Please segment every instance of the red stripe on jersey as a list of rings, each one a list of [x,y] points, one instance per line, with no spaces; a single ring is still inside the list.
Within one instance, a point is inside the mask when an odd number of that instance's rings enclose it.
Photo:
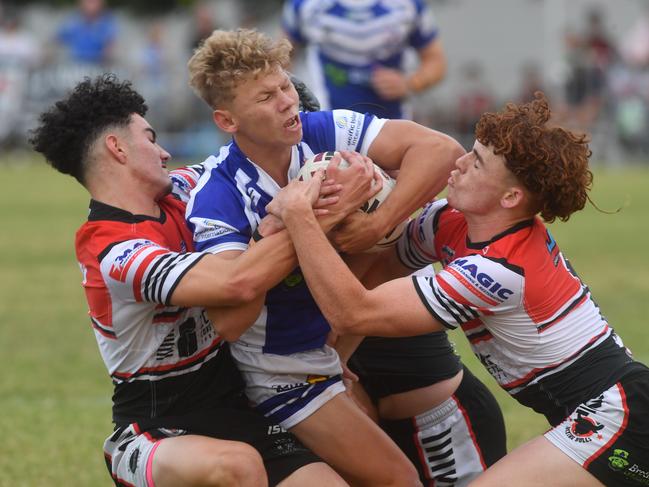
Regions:
[[[485,332],[480,333],[473,337],[469,336],[467,336],[467,338],[472,345],[475,345],[481,342],[489,341],[489,340],[493,339],[493,335],[489,332],[486,329]]]
[[[584,468],[588,468],[591,463],[595,460],[611,446],[627,428],[629,416],[629,411],[626,398],[626,395],[622,386],[621,383],[617,383],[616,385],[618,389],[622,403],[623,412],[624,416],[622,424],[618,430],[611,438],[608,442],[586,460],[583,465]]]
[[[488,315],[492,315],[494,313],[492,311],[486,308],[482,307],[478,307],[469,301],[463,296],[445,280],[441,274],[437,274],[435,277],[437,281],[443,289],[456,303],[469,307],[474,308],[478,311],[484,314]]]
[[[476,318],[465,323],[461,324],[461,328],[464,332],[468,332],[473,330],[482,326],[484,326],[484,323],[478,318]]]
[[[148,248],[152,246],[151,244],[146,244],[136,250],[130,255],[126,258],[128,259],[126,265],[123,267],[118,266],[120,265],[113,264],[109,272],[110,277],[121,282],[125,282],[128,271],[136,259],[138,255]]]
[[[193,178],[193,174],[188,171],[183,171],[179,170],[173,172],[173,175],[180,177],[186,181],[190,187],[194,187],[196,180],[194,176]]]
[[[586,345],[561,362],[550,365],[546,367],[532,369],[527,375],[508,384],[502,384],[502,387],[506,389],[513,388],[528,382],[544,371],[553,369],[573,359],[589,348],[589,346],[606,334],[609,328],[606,324],[604,330],[599,334],[590,339]]]
[[[175,322],[182,313],[183,312],[179,312],[177,313],[172,315],[168,315],[154,316],[153,320],[152,321],[153,324],[158,324],[171,323]]]
[[[551,328],[562,321],[582,305],[589,300],[588,294],[584,294],[566,314],[558,318],[553,322],[545,326],[541,325],[537,327],[538,333],[542,333]]]
[[[544,248],[544,252],[525,252],[525,266],[536,270],[525,274],[525,285],[524,306],[527,313],[535,324],[542,323],[552,319],[566,303],[570,302],[574,296],[581,292],[582,286],[581,281],[567,269],[561,260],[556,268],[552,262],[550,255]],[[539,232],[536,238],[537,242],[542,239],[545,246],[545,235]],[[543,269],[553,269],[549,272]]]
[[[468,415],[466,410],[458,399],[455,395],[452,396],[463,416],[475,448],[478,454],[482,468],[485,470],[487,469],[486,463],[485,463],[482,451],[475,435],[471,421]]]
[[[166,250],[160,249],[150,253],[142,262],[139,266],[134,277],[133,282],[134,297],[137,302],[142,302],[141,287],[141,280],[143,276],[146,269],[152,260],[156,257],[163,254],[170,253]]]
[[[487,296],[483,293],[478,290],[472,285],[458,272],[454,269],[450,267],[446,267],[444,270],[452,275],[473,294],[480,299],[490,305],[496,306],[498,303]]]
[[[172,364],[168,364],[154,367],[143,367],[133,373],[125,373],[115,372],[111,375],[122,380],[131,378],[137,375],[144,375],[153,372],[165,372],[169,371],[199,362],[203,358],[214,350],[216,345],[223,339],[218,335],[211,344],[196,355]]]

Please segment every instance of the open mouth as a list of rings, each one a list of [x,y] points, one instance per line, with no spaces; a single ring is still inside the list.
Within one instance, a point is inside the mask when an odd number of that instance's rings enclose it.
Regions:
[[[293,129],[298,127],[300,122],[299,121],[299,116],[295,115],[285,122],[284,127],[284,128]]]

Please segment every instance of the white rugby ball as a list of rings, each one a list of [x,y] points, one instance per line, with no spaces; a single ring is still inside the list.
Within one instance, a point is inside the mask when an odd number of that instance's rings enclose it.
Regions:
[[[318,170],[324,169],[326,175],[326,169],[337,152],[329,151],[317,154],[306,160],[297,175],[297,179],[301,181],[309,181]],[[374,164],[374,169],[381,177],[383,181],[383,185],[381,191],[367,201],[361,206],[360,210],[366,213],[371,213],[377,209],[388,196],[396,184],[396,180],[392,178],[378,165]],[[406,220],[397,226],[384,237],[375,244],[368,252],[376,252],[382,250],[395,244],[403,232],[409,220]],[[343,158],[339,168],[345,168],[350,165]]]

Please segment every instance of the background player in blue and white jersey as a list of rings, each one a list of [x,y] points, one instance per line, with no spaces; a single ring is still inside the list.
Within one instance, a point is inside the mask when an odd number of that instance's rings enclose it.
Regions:
[[[308,200],[302,196],[308,184],[294,180],[268,207],[269,212],[281,217],[293,239],[305,279],[323,312],[337,332],[366,335],[405,336],[460,326],[488,371],[515,400],[543,414],[553,428],[503,457],[470,485],[474,487],[511,485],[575,487],[596,486],[646,486],[649,469],[649,368],[634,359],[601,313],[588,288],[576,274],[543,222],[565,220],[585,206],[593,179],[587,163],[590,153],[586,137],[549,124],[550,110],[544,97],[539,93],[535,101],[522,105],[509,104],[502,112],[483,114],[477,126],[474,150],[458,159],[449,179],[448,199],[430,203],[404,234],[397,248],[386,251],[384,266],[376,269],[395,276],[407,276],[411,270],[439,260],[444,266],[436,275],[396,278],[369,291],[353,276],[318,226]]]
[[[289,61],[290,45],[287,40],[277,41],[254,31],[215,31],[196,52],[189,63],[191,85],[212,108],[216,126],[233,136],[233,141],[205,162],[207,169],[192,195],[187,214],[197,248],[237,260],[247,252],[249,240],[254,233],[265,235],[264,225],[275,220],[267,216],[265,206],[297,173],[306,158],[326,150],[352,150],[372,156],[385,169],[401,169],[398,185],[381,207],[363,219],[371,245],[409,216],[411,212],[436,194],[443,186],[452,162],[463,150],[453,139],[409,121],[386,120],[346,110],[328,112],[298,113],[298,96],[284,68]],[[231,327],[214,312],[216,326],[232,343],[233,354],[246,380],[248,394],[260,410],[293,432],[345,475],[367,484],[376,485],[416,482],[416,473],[403,454],[342,392],[341,366],[336,352],[325,345],[329,327],[314,302],[297,268],[281,285],[269,290],[265,301],[251,311],[254,327]],[[425,171],[438,177],[422,178],[418,176]],[[356,453],[362,449],[367,453],[361,458]],[[348,153],[347,157],[366,158]]]
[[[75,248],[82,271],[91,324],[103,359],[114,384],[113,417],[115,428],[103,445],[106,464],[116,485],[142,487],[235,485],[253,487],[269,485],[346,485],[340,477],[295,439],[249,407],[242,390],[243,383],[226,345],[206,317],[203,305],[239,304],[280,279],[296,264],[287,236],[278,233],[260,244],[237,263],[192,251],[192,239],[183,219],[188,192],[202,171],[201,165],[176,170],[170,178],[165,168],[169,155],[156,141],[156,133],[144,117],[147,108],[142,97],[127,83],[108,75],[79,83],[70,95],[43,114],[31,141],[57,171],[74,176],[91,195],[89,218],[77,232]],[[355,185],[366,183],[370,178],[356,178]],[[273,241],[283,240],[286,245],[274,245]]]
[[[325,109],[341,108],[372,113],[383,118],[412,118],[411,108],[407,102],[409,95],[420,92],[439,82],[446,74],[446,60],[435,19],[425,0],[287,0],[284,5],[282,25],[286,34],[297,46],[307,46],[307,64],[311,77],[310,84]],[[409,49],[416,51],[419,64],[413,73],[406,73],[405,58]]]

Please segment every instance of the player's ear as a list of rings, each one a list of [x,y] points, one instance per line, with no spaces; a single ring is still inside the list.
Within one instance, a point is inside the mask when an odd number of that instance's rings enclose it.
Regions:
[[[116,133],[110,133],[105,136],[104,140],[104,144],[109,153],[120,163],[124,164],[126,161],[126,154],[124,150],[121,138]]]
[[[504,208],[513,208],[521,205],[525,199],[525,192],[521,187],[517,186],[511,186],[506,190],[501,198],[501,206]]]
[[[233,117],[231,113],[227,110],[222,110],[218,109],[213,111],[213,119],[216,125],[222,130],[227,133],[234,134],[238,129],[238,124]]]

